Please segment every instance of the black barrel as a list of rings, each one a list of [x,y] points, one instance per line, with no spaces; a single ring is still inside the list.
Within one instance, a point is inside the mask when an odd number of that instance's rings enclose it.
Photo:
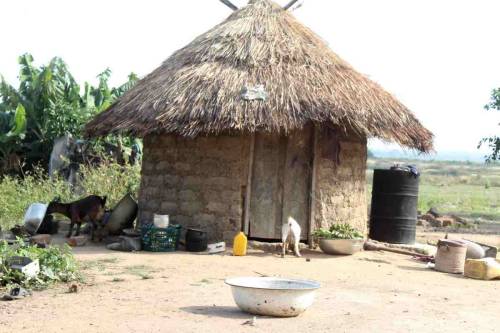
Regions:
[[[195,229],[188,229],[186,233],[186,250],[190,252],[202,252],[206,250],[208,245],[207,242],[208,242],[207,237],[207,233],[203,231]]]
[[[370,238],[374,240],[390,243],[399,244],[411,244],[415,243],[416,231],[419,177],[405,170],[382,170],[378,169],[374,171],[371,208],[370,229]]]

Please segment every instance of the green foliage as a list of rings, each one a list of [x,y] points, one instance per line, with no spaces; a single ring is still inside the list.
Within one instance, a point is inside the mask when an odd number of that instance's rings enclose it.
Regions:
[[[313,235],[318,238],[331,239],[363,239],[363,234],[348,224],[334,224],[328,229],[319,229],[314,232]]]
[[[25,211],[32,202],[48,202],[52,200],[56,197],[61,197],[62,200],[69,200],[73,198],[72,189],[68,183],[60,179],[49,180],[41,168],[36,168],[23,176],[23,178],[15,176],[4,176],[0,183],[0,205],[2,208],[0,211],[0,227],[6,229],[12,227],[13,225],[22,223]]]
[[[485,157],[487,162],[500,161],[500,137],[496,136],[492,136],[494,137],[485,138],[481,141],[478,147],[479,148],[486,144],[491,151],[491,155]]]
[[[104,111],[106,109],[119,97],[128,90],[132,88],[138,80],[138,76],[132,72],[128,77],[128,81],[124,84],[118,87],[114,88],[109,88],[108,81],[111,76],[111,71],[108,67],[106,70],[96,76],[99,80],[99,84],[96,88],[88,86],[85,88],[90,90],[85,95],[89,95],[92,97],[93,101],[92,105],[96,108],[98,112]]]
[[[500,136],[491,136],[493,137],[484,138],[479,144],[478,148],[486,144],[491,151],[490,155],[486,157],[487,162],[498,161],[500,160]],[[492,90],[490,103],[488,103],[485,107],[486,110],[493,110],[500,111],[500,88]]]
[[[25,137],[26,128],[27,122],[25,109],[22,104],[18,104],[14,112],[9,111],[5,112],[0,112],[0,170],[4,170],[9,168],[9,159],[16,148]]]
[[[37,168],[27,173],[23,177],[11,176],[4,176],[0,182],[0,227],[6,229],[22,222],[26,210],[31,203],[38,202],[47,203],[59,196],[63,202],[76,200],[86,195],[94,194],[108,196],[108,207],[113,207],[127,192],[137,196],[140,179],[140,165],[131,166],[129,165],[121,166],[115,163],[106,162],[99,167],[82,167],[83,178],[79,186],[78,191],[74,191],[68,183],[61,179],[50,179],[41,168]]]
[[[0,123],[1,130],[0,135],[0,143],[4,144],[16,139],[17,138],[23,139],[26,128],[26,113],[25,109],[22,104],[18,104],[14,113],[6,112],[1,114]]]
[[[486,110],[500,110],[500,88],[496,88],[498,89],[493,89],[491,95],[491,99],[490,101],[485,107]]]
[[[95,114],[104,110],[108,107],[120,96],[134,85],[138,78],[133,72],[126,83],[116,88],[109,87],[108,81],[112,72],[108,69],[97,76],[99,80],[98,86],[94,87],[87,83],[84,84],[84,94],[80,95],[80,86],[75,80],[62,59],[55,57],[48,64],[37,67],[33,65],[33,57],[29,54],[25,54],[19,57],[18,62],[20,67],[19,78],[20,83],[17,89],[9,84],[1,76],[0,85],[0,160],[5,160],[12,154],[23,157],[28,165],[40,164],[46,165],[55,139],[69,133],[75,137],[79,137],[84,126]],[[5,138],[12,138],[7,142],[3,142]]]
[[[0,286],[17,285],[27,288],[33,288],[40,289],[56,282],[69,282],[79,279],[78,267],[75,259],[72,254],[71,249],[66,245],[59,247],[50,247],[43,249],[36,246],[25,244],[22,240],[18,240],[17,244],[11,246],[4,242],[0,242]],[[28,279],[20,272],[10,269],[7,263],[9,258],[16,256],[28,257],[33,260],[39,259],[40,268],[40,272],[36,278]]]
[[[111,207],[118,203],[126,193],[131,193],[137,197],[140,183],[140,165],[128,165],[122,166],[116,163],[107,162],[96,169],[96,168],[89,166],[83,166],[81,170],[82,172],[82,177],[81,186],[86,194],[94,194],[108,197],[108,202]]]

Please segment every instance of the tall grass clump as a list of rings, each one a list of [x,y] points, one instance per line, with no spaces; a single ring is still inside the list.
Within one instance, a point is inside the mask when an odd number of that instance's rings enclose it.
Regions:
[[[96,194],[95,195],[107,196],[107,208],[112,207],[117,204],[122,197],[129,192],[137,198],[140,182],[140,165],[127,165],[123,166],[116,163],[106,163],[97,168],[86,166],[81,169],[82,178],[80,182],[80,191],[84,195]]]
[[[64,202],[72,201],[91,194],[108,196],[107,207],[113,207],[125,194],[130,193],[136,196],[140,181],[140,165],[127,165],[123,166],[110,162],[105,162],[98,167],[82,166],[80,170],[80,179],[77,186],[73,187],[61,178],[50,179],[42,168],[36,168],[32,171],[21,176],[4,176],[0,181],[0,228],[7,229],[14,225],[22,223],[25,212],[31,203],[38,202],[47,203],[58,197]]]

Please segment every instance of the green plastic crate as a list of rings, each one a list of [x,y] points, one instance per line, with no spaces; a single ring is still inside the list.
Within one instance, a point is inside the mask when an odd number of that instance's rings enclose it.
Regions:
[[[158,228],[153,225],[144,225],[141,227],[142,241],[142,247],[144,251],[155,252],[173,252],[177,250],[179,244],[181,229],[181,225],[172,225],[165,228]]]

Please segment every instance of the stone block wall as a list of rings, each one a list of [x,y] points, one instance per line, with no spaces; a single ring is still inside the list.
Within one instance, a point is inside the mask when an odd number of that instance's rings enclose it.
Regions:
[[[367,225],[366,180],[367,143],[365,139],[348,138],[344,137],[339,139],[340,143],[340,150],[338,156],[338,161],[324,153],[324,150],[331,149],[330,145],[335,144],[323,132],[320,136],[318,144],[320,152],[317,162],[315,197],[315,209],[314,228],[327,228],[333,224],[343,223],[347,223],[363,232],[367,232]]]
[[[171,136],[150,135],[144,139],[144,153],[142,169],[141,189],[139,196],[139,223],[152,223],[154,214],[165,214],[170,215],[171,223],[178,223],[185,227],[199,228],[208,232],[209,241],[232,241],[233,237],[241,228],[243,209],[243,197],[247,180],[249,148],[249,136],[239,136],[200,137],[195,139],[188,139]]]

